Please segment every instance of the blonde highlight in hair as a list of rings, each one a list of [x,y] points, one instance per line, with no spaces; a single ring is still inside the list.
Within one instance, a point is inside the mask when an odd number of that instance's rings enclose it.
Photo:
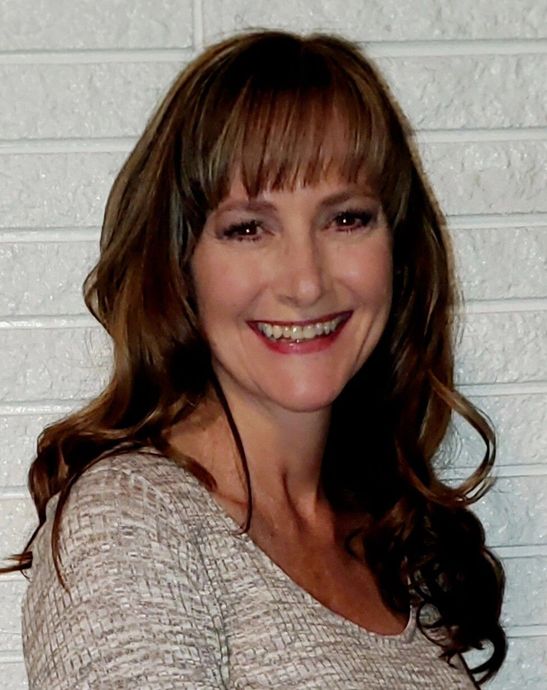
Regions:
[[[179,462],[212,489],[215,479],[196,462],[180,456],[166,439],[169,429],[193,412],[212,385],[226,412],[246,472],[249,506],[245,530],[253,517],[251,484],[243,446],[225,398],[213,374],[208,345],[200,327],[189,262],[208,214],[225,196],[236,175],[252,198],[262,190],[313,184],[333,170],[344,180],[367,183],[380,198],[393,237],[393,306],[385,332],[372,355],[335,401],[321,478],[333,508],[363,514],[362,527],[347,537],[348,551],[362,550],[378,582],[386,604],[402,611],[412,602],[436,616],[419,618],[421,629],[442,634],[440,644],[447,659],[489,642],[493,654],[474,671],[481,682],[493,676],[504,659],[507,644],[499,621],[504,582],[502,567],[486,546],[482,526],[467,508],[489,488],[496,441],[489,420],[455,389],[453,374],[458,299],[451,248],[442,213],[427,182],[409,126],[376,68],[348,40],[320,34],[302,37],[288,33],[263,31],[235,36],[210,47],[183,70],[166,95],[114,182],[105,210],[100,257],[84,284],[86,305],[110,335],[113,345],[113,369],[108,385],[89,405],[43,430],[29,474],[29,488],[39,516],[36,531],[8,571],[31,568],[33,538],[46,519],[45,507],[52,496],[60,494],[53,527],[53,559],[62,582],[58,551],[62,512],[71,488],[85,470],[105,456],[147,448]],[[448,486],[438,476],[434,461],[455,413],[465,418],[485,441],[485,453],[474,473],[458,487]]]

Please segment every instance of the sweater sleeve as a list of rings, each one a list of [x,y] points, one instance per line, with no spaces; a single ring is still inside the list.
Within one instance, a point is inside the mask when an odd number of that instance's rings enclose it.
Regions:
[[[51,521],[49,517],[33,552],[31,579],[23,605],[23,642],[30,690],[109,689],[117,688],[217,690],[223,688],[221,622],[198,550],[184,524],[179,524],[180,507],[175,511],[166,496],[140,475],[117,470],[111,465],[99,463],[80,478],[73,487],[62,516],[60,539],[61,570],[66,580],[68,593],[58,581],[51,557]]]

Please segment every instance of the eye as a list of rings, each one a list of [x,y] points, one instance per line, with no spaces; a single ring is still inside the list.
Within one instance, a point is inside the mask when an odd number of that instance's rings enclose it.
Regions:
[[[263,233],[262,229],[258,221],[253,220],[240,223],[232,224],[223,230],[221,234],[222,238],[230,240],[243,241],[256,241],[260,239]]]
[[[342,232],[350,232],[356,230],[369,228],[376,221],[377,213],[372,211],[362,210],[349,210],[340,213],[335,216],[333,222]]]

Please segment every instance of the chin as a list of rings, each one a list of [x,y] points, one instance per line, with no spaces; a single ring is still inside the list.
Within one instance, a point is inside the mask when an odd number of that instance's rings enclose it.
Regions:
[[[287,410],[298,412],[315,412],[329,408],[340,394],[340,390],[300,390],[292,391],[289,389],[285,389],[282,394],[266,396],[275,404]]]

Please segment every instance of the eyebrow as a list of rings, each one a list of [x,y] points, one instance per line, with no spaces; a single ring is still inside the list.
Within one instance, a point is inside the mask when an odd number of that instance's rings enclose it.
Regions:
[[[236,210],[246,210],[254,212],[266,212],[275,209],[275,204],[258,198],[252,198],[250,199],[245,199],[222,202],[216,209],[217,212],[222,212]],[[362,197],[377,200],[377,196],[369,189],[358,187],[345,189],[329,195],[320,201],[318,206],[322,210],[336,205],[357,197]]]
[[[341,191],[341,192],[334,193],[324,198],[319,205],[320,208],[328,208],[347,201],[356,197],[360,197],[364,198],[377,200],[377,196],[369,189],[357,188],[357,187]]]

